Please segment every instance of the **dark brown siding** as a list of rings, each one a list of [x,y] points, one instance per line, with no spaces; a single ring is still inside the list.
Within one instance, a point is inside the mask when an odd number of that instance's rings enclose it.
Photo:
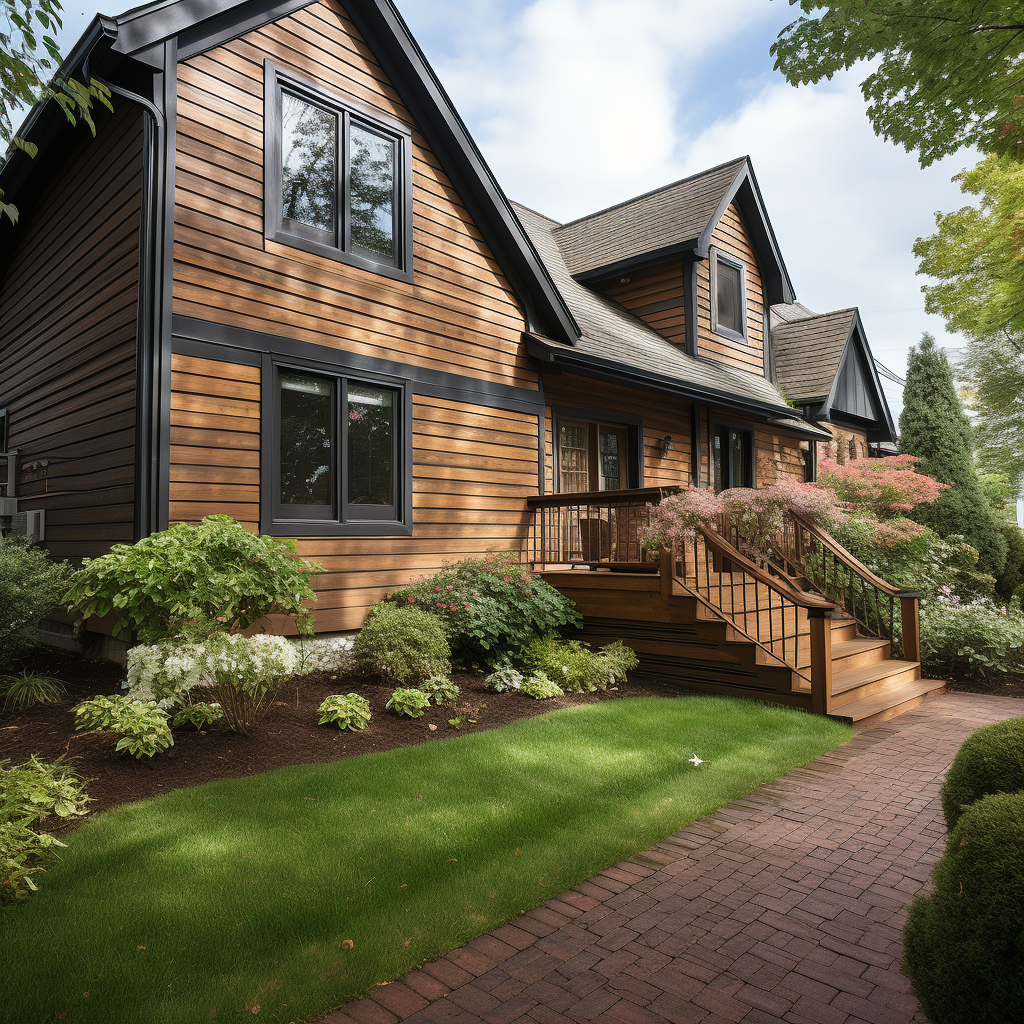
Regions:
[[[19,450],[21,509],[46,509],[46,544],[55,555],[67,556],[99,555],[113,543],[133,540],[133,515],[138,256],[142,147],[141,118],[135,108],[124,104],[90,141],[76,152],[24,221],[14,257],[0,287],[0,405],[10,412],[10,446]],[[49,465],[25,472],[25,466],[44,461]]]
[[[606,294],[620,303],[667,339],[683,347],[686,345],[683,270],[682,261],[677,261],[649,270],[629,273],[628,280],[617,282],[606,289]]]

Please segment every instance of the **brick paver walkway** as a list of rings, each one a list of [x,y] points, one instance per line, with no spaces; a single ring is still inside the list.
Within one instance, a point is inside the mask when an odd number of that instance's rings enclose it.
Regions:
[[[900,1024],[925,1020],[899,968],[902,929],[908,905],[927,880],[944,847],[945,828],[938,796],[943,775],[964,737],[983,724],[1024,714],[1022,700],[948,693],[816,760],[679,832],[648,851],[603,872],[494,931],[329,1016],[323,1024],[433,1024],[437,1022],[520,1024],[593,1021],[597,1024],[765,1024],[781,1020],[798,1024]]]

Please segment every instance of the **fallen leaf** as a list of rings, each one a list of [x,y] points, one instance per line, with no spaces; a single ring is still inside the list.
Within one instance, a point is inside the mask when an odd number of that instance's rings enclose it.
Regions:
[[[354,944],[353,940],[349,939],[344,939],[341,944],[343,949],[348,949],[350,950],[354,948]]]
[[[520,855],[520,849],[521,848],[517,847],[514,852],[514,857],[519,857]]]
[[[497,898],[498,893],[494,892],[491,892],[493,893],[489,894],[489,898],[493,899]]]
[[[143,951],[147,949],[145,945],[137,945],[137,950]]]
[[[428,724],[428,729],[431,731],[437,731],[438,727],[434,724]]]
[[[250,1008],[253,1015],[259,1014],[261,1008],[259,1004],[253,1004]]]
[[[404,947],[408,947],[410,944],[411,940],[406,940],[403,944]]]
[[[402,883],[399,888],[403,888],[407,887],[407,883]]]
[[[457,862],[457,858],[450,858],[445,861],[446,864],[455,863]]]

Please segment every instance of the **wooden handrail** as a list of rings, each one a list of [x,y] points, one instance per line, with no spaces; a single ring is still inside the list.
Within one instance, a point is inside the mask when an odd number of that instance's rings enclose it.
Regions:
[[[657,504],[663,497],[679,492],[680,486],[674,486],[578,492],[561,492],[548,495],[531,495],[526,498],[527,508],[535,508],[584,505],[588,504],[606,506],[648,503]]]

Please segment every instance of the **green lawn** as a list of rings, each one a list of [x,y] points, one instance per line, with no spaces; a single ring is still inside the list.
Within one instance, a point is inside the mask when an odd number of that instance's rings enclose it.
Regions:
[[[525,720],[500,729],[319,766],[294,768],[182,791],[104,813],[72,835],[63,862],[42,879],[41,891],[28,902],[0,911],[0,947],[3,951],[0,1021],[194,1022],[251,1019],[258,1004],[260,1020],[302,1021],[316,1016],[467,941],[850,737],[848,728],[816,716],[723,696],[603,702]],[[686,760],[696,752],[706,763],[696,768]]]

